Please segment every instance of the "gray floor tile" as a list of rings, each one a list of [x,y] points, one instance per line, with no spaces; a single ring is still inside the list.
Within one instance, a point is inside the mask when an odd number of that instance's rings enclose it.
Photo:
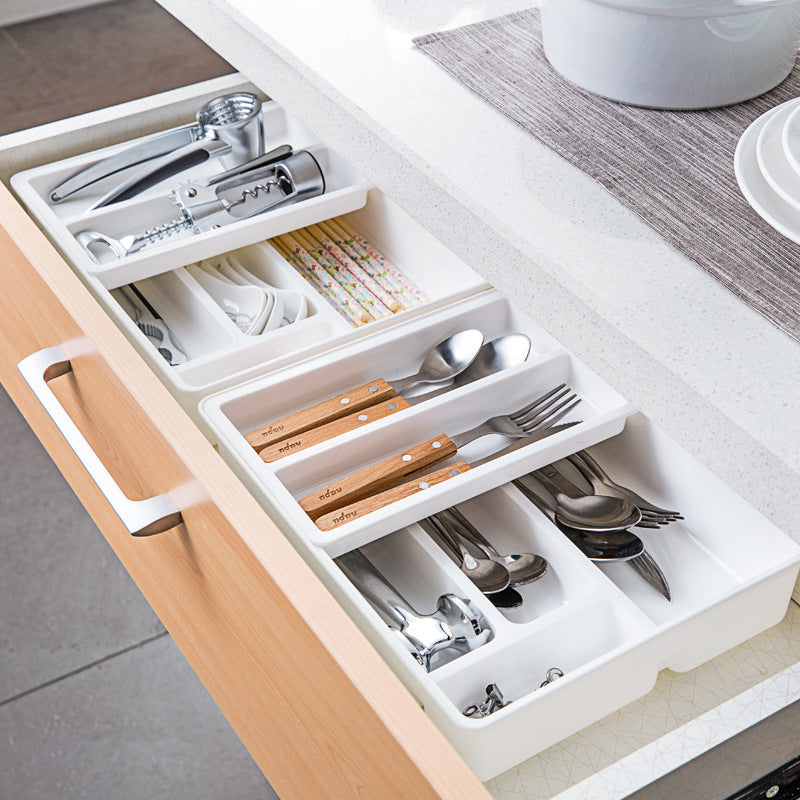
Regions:
[[[0,429],[4,434],[0,454],[0,700],[6,699],[164,630],[160,622],[6,394],[0,388]]]
[[[275,800],[276,796],[172,641],[166,636],[0,708],[0,798],[8,800],[40,800],[44,798],[108,800]]]
[[[0,73],[4,78],[0,92],[0,134],[16,130],[20,124],[40,124],[231,73],[233,68],[152,0],[121,0],[116,2],[8,27],[2,30],[0,41]],[[38,108],[41,119],[31,123],[31,111]]]

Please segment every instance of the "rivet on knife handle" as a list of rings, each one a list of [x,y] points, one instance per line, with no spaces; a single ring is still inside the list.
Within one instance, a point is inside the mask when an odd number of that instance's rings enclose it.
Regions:
[[[420,469],[424,468],[455,454],[457,449],[453,441],[445,435],[441,435],[403,451],[315,491],[300,500],[299,504],[311,518],[315,519],[331,511],[351,504],[389,488],[403,478]]]
[[[466,462],[462,461],[456,464],[442,468],[432,473],[400,485],[366,499],[329,513],[319,518],[316,522],[317,527],[324,531],[332,530],[342,525],[356,520],[397,501],[404,499],[466,472],[471,468]]]
[[[396,392],[387,382],[380,378],[272,422],[247,434],[245,438],[252,447],[258,451],[271,444],[300,434],[324,424],[340,419],[350,414],[394,397]]]
[[[266,462],[273,462],[292,454],[359,428],[370,423],[391,415],[410,406],[409,402],[399,396],[349,415],[343,418],[310,430],[295,437],[283,440],[266,447],[259,452],[261,459]]]

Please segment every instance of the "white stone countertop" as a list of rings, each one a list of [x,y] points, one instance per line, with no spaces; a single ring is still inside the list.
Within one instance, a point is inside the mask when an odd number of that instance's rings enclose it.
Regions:
[[[727,291],[587,177],[472,94],[411,45],[414,36],[486,19],[531,5],[520,0],[354,0],[333,3],[317,0],[158,0],[164,6],[354,166],[633,402],[700,460],[799,542],[800,530],[800,346]],[[797,606],[792,606],[787,622],[730,653],[751,653],[753,664],[741,686],[714,688],[724,656],[686,676],[663,675],[653,693],[619,712],[617,723],[601,722],[490,783],[491,791],[503,800],[553,797],[620,798],[702,750],[670,747],[667,740],[689,725],[703,731],[710,714],[728,720],[709,740],[728,736],[800,696]],[[640,713],[647,722],[646,742],[626,729],[627,713]],[[691,686],[711,669],[703,703]],[[763,665],[771,648],[780,653],[780,669]],[[674,688],[689,694],[679,702],[668,699]]]

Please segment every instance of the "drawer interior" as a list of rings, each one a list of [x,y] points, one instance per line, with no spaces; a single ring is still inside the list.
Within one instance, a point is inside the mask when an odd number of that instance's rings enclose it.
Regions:
[[[127,336],[206,433],[481,779],[488,779],[648,692],[660,669],[688,670],[778,621],[784,612],[800,565],[800,548],[659,430],[616,391],[387,198],[274,103],[266,103],[267,148],[285,142],[314,151],[329,179],[329,192],[310,201],[98,265],[73,238],[88,225],[115,236],[145,228],[175,211],[162,185],[109,209],[89,210],[109,184],[99,184],[84,196],[54,206],[45,200],[55,182],[128,143],[29,168],[11,180],[16,193]],[[486,342],[515,331],[529,336],[532,351],[525,362],[422,401],[423,386],[408,392],[409,407],[268,462],[246,440],[253,431],[379,377],[391,382],[413,373],[434,344],[465,329],[478,329]],[[574,425],[478,465],[499,446],[497,438],[468,445],[440,465],[472,462],[471,468],[331,529],[322,529],[302,508],[303,498],[418,442],[458,434],[495,415],[512,412],[563,383],[581,400],[563,421]],[[669,601],[627,563],[594,564],[511,481],[587,448],[615,479],[662,507],[679,509],[685,517],[657,530],[635,530],[668,579],[672,597]],[[355,328],[304,280],[269,239],[336,216],[362,234],[426,295],[428,301]],[[432,614],[442,594],[463,598],[482,621],[486,634],[475,648],[445,652],[428,672],[339,567],[337,560],[358,548],[419,613]],[[428,533],[424,519],[454,506],[503,553],[537,553],[549,564],[543,578],[518,588],[523,603],[514,609],[498,609],[459,568],[454,555]],[[302,319],[249,336],[205,286],[195,267],[230,255],[259,279],[302,298],[308,311]],[[135,284],[162,318],[187,357],[173,367],[136,322],[128,285]],[[507,704],[484,719],[463,715],[464,708],[482,701],[488,683],[500,687]],[[550,669],[558,668],[564,675],[544,684]],[[198,167],[197,178],[213,174],[208,164]],[[128,139],[138,130],[132,117]]]

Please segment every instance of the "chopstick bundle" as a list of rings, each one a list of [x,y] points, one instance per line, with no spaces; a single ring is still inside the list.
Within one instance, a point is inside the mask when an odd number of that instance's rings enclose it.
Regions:
[[[402,309],[403,305],[388,291],[382,287],[380,283],[367,273],[357,262],[353,260],[317,225],[311,225],[307,229],[325,249],[332,256],[343,265],[348,268],[355,277],[392,312]]]
[[[426,296],[387,259],[364,238],[341,219],[332,219],[327,221],[275,237],[271,242],[286,260],[353,325],[358,326],[428,300]]]
[[[334,278],[317,262],[310,255],[289,233],[272,241],[287,259],[334,307],[343,316],[356,327],[365,324],[374,318],[362,308],[358,304]]]
[[[345,221],[339,218],[331,220],[334,227],[340,229],[346,238],[345,241],[353,247],[359,255],[363,263],[370,263],[374,264],[387,275],[392,282],[398,285],[401,292],[410,299],[409,305],[414,305],[428,301],[427,297],[410,281],[382,254],[371,245],[364,237],[359,234]]]
[[[294,232],[297,239],[307,251],[359,304],[366,312],[376,319],[393,313],[374,295],[364,285],[348,268],[337,260],[304,230],[300,229]]]

